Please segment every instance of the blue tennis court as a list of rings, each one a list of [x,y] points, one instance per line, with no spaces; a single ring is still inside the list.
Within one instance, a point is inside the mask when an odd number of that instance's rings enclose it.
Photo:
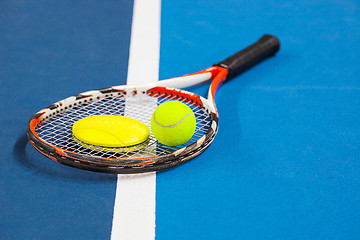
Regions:
[[[0,2],[0,125],[0,227],[1,239],[264,239],[360,239],[360,47],[360,2],[355,0],[341,1],[253,1],[175,0],[71,1],[14,1]],[[132,176],[90,172],[58,164],[39,153],[29,142],[26,135],[27,123],[33,114],[54,102],[84,91],[116,85],[169,78],[195,72],[214,64],[254,42],[266,33],[276,35],[282,44],[276,55],[224,84],[217,92],[216,103],[219,113],[219,132],[211,146],[201,155],[186,163],[166,171]],[[188,89],[202,96],[207,96],[208,83]]]

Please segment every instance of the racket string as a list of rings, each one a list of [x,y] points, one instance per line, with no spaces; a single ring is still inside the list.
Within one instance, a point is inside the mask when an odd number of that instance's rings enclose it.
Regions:
[[[140,94],[133,96],[126,96],[122,95],[114,97],[106,97],[92,102],[88,102],[75,106],[44,121],[36,127],[36,131],[40,138],[52,145],[75,153],[104,158],[141,158],[159,155],[163,155],[171,153],[195,142],[203,136],[210,129],[210,118],[205,109],[197,107],[190,103],[184,101],[194,112],[197,123],[195,132],[192,138],[184,145],[173,147],[166,146],[159,143],[151,133],[150,138],[146,143],[137,145],[133,151],[132,147],[116,148],[112,148],[96,146],[84,143],[80,143],[73,138],[72,131],[72,127],[75,122],[83,118],[94,115],[118,115],[130,117],[145,124],[150,128],[151,117],[157,106],[167,101],[174,100],[176,96],[170,96],[160,95],[156,97]]]

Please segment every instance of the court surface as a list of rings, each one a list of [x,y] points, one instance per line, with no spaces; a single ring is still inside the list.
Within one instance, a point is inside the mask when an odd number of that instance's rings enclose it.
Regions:
[[[0,239],[272,239],[360,239],[360,233],[360,4],[358,0],[335,1],[295,1],[167,0],[134,0],[110,1],[5,1],[0,2],[0,217]],[[223,85],[217,93],[216,101],[220,117],[219,132],[213,143],[201,156],[176,168],[154,174],[127,176],[89,172],[60,165],[39,154],[29,143],[26,136],[27,123],[32,114],[58,100],[88,90],[135,82],[162,79],[194,72],[214,64],[258,39],[265,33],[275,34],[281,40],[281,49],[277,55]],[[190,88],[199,95],[206,95],[208,85]]]

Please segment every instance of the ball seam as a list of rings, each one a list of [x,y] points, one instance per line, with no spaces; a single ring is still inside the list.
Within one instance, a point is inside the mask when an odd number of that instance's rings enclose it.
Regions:
[[[195,116],[191,113],[187,114],[180,120],[180,121],[173,125],[167,126],[161,125],[163,124],[158,123],[155,116],[156,114],[153,115],[154,120],[156,124],[164,128],[170,128],[175,127],[182,123],[182,120],[183,122],[185,118],[192,115],[193,116]]]

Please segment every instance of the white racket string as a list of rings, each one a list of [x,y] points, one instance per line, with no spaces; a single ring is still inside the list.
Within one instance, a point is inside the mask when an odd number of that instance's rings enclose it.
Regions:
[[[196,129],[192,138],[184,145],[173,147],[167,146],[160,144],[151,133],[149,140],[139,145],[121,148],[112,148],[96,146],[81,142],[73,138],[72,127],[75,122],[83,118],[94,115],[101,115],[105,114],[127,116],[146,124],[150,128],[151,117],[154,110],[154,104],[159,105],[167,101],[175,100],[176,96],[171,96],[163,94],[155,97],[144,94],[139,94],[134,96],[130,95],[125,95],[106,97],[90,102],[86,102],[80,105],[74,106],[45,120],[35,128],[36,132],[42,140],[56,147],[79,154],[104,158],[123,159],[134,159],[168,154],[192,144],[201,138],[209,130],[211,121],[209,116],[205,109],[201,108],[189,103],[184,100],[183,102],[189,106],[193,110],[196,120]]]

